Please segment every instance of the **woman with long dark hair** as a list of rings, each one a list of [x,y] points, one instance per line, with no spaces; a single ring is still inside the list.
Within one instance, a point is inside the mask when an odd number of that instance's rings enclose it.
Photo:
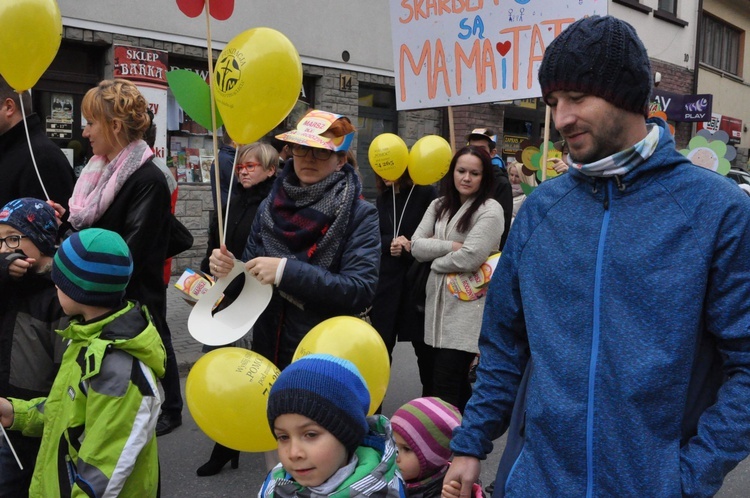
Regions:
[[[471,394],[471,387],[468,376],[471,364],[478,351],[478,340],[485,298],[468,301],[457,299],[447,286],[447,276],[452,273],[476,272],[489,256],[498,249],[504,228],[502,207],[491,197],[495,187],[490,156],[480,148],[469,146],[458,151],[452,159],[448,173],[441,182],[441,196],[431,203],[411,241],[411,252],[418,261],[431,261],[431,270],[426,284],[425,343],[432,348],[432,394],[458,407],[462,412]]]

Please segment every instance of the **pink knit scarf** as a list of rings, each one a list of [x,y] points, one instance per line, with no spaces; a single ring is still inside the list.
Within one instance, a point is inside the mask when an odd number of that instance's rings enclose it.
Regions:
[[[80,176],[75,185],[73,193],[69,203],[69,221],[74,228],[78,230],[92,226],[109,208],[118,192],[131,175],[154,155],[144,140],[139,140],[130,143],[110,162],[103,156],[97,155],[92,158],[81,172]]]

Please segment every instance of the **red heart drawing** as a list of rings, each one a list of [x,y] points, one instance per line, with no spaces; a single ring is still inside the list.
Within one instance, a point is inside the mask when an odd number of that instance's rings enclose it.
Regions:
[[[507,42],[499,42],[496,44],[496,48],[499,53],[503,56],[505,56],[509,51],[511,47],[511,42],[509,41],[505,41]]]
[[[187,16],[192,18],[200,16],[207,1],[209,5],[209,12],[211,16],[218,20],[226,20],[233,14],[234,4],[234,0],[177,0],[177,4],[180,10]]]

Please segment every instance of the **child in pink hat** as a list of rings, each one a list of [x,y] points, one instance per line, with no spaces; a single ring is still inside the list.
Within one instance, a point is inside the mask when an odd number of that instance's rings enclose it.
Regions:
[[[425,397],[415,399],[401,406],[390,419],[398,452],[397,463],[406,487],[407,496],[411,498],[435,498],[441,495],[443,480],[449,466],[452,455],[450,444],[453,429],[461,424],[461,414],[456,407],[436,397]],[[481,494],[481,487],[475,487]]]

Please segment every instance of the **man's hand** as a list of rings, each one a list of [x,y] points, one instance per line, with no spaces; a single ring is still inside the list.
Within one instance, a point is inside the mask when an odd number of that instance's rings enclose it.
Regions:
[[[473,484],[477,482],[480,474],[481,466],[479,459],[469,456],[455,456],[449,468],[445,477],[441,495],[442,498],[471,498]]]
[[[13,424],[14,420],[14,411],[13,406],[8,400],[4,398],[0,398],[0,424],[4,427],[9,427]]]

